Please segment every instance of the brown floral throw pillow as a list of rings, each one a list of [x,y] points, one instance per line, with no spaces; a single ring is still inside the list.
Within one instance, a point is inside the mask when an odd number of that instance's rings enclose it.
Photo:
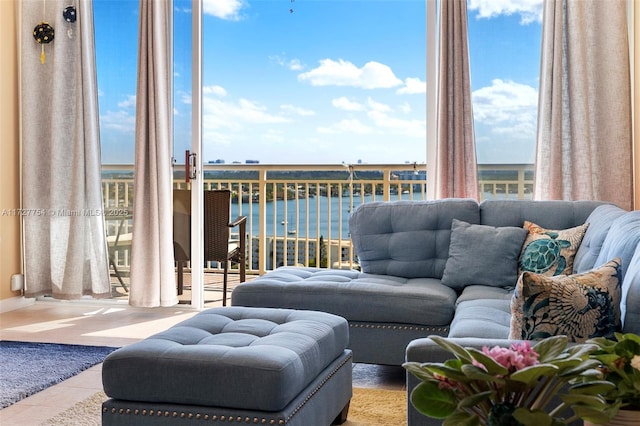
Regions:
[[[620,330],[621,323],[620,314],[621,285],[620,268],[621,259],[617,258],[596,269],[585,273],[567,276],[563,275],[552,277],[526,272],[521,275],[511,302],[512,312],[510,334],[510,339],[537,340],[556,335],[565,335],[573,342],[582,342],[593,337],[613,337],[614,333]]]
[[[518,263],[519,274],[526,271],[547,276],[564,275],[569,275],[573,273],[573,262],[589,224],[585,224],[565,230],[552,230],[543,228],[532,222],[525,221],[523,228],[527,230],[528,234],[522,247]]]

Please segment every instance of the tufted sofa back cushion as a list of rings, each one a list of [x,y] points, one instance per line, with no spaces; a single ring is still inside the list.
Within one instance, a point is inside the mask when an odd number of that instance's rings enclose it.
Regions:
[[[552,229],[567,229],[583,224],[594,209],[605,203],[598,201],[563,201],[559,200],[547,201],[513,200],[485,200],[480,205],[481,224],[498,227],[511,226],[522,227],[525,220],[535,223],[543,228]]]
[[[616,257],[620,257],[622,262],[621,269],[622,280],[624,279],[631,260],[635,253],[636,249],[640,243],[640,210],[636,210],[625,213],[613,221],[605,239],[594,266],[598,266],[607,262]]]
[[[594,209],[587,219],[589,226],[580,245],[579,249],[576,254],[573,268],[575,273],[582,273],[601,266],[596,263],[606,237],[613,222],[619,217],[625,214],[626,211],[612,204],[605,204]]]
[[[640,333],[640,257],[640,210],[634,210],[621,215],[613,221],[605,239],[596,261],[596,265],[601,265],[616,257],[621,258],[621,266],[620,271],[622,282],[622,290],[621,313],[623,317],[623,329],[627,332]]]
[[[430,201],[412,201],[374,202],[361,205],[354,211],[349,220],[349,228],[354,249],[364,273],[388,275],[409,278],[441,278],[448,258],[452,223],[453,218],[474,224],[479,224],[480,218],[477,200],[469,199],[445,199]]]

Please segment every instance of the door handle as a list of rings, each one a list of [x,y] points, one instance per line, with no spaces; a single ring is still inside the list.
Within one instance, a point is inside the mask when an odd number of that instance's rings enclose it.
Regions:
[[[190,150],[185,150],[185,182],[188,183],[192,180],[196,179],[196,153],[191,153]]]

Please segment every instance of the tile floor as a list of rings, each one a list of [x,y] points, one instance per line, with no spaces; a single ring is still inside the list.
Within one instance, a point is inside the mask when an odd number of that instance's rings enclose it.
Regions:
[[[10,340],[107,346],[122,346],[138,341],[194,315],[198,312],[187,305],[163,308],[132,308],[123,300],[69,302],[48,300],[39,300],[30,306],[0,315],[0,340]],[[0,411],[0,424],[4,426],[24,426],[37,425],[101,390],[101,365],[97,365],[61,383],[22,400]],[[356,364],[353,370],[354,386],[394,389],[404,389],[404,370],[400,367],[379,366]],[[213,300],[206,307],[221,306],[220,296],[205,298]]]

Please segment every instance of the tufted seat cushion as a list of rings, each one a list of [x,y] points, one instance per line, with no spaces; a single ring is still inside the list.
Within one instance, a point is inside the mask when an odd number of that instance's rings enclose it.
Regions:
[[[279,309],[229,307],[206,310],[156,335],[113,352],[104,361],[102,372],[104,392],[112,398],[133,401],[157,402],[271,411],[281,410],[290,402],[330,364],[344,352],[348,341],[348,326],[344,319],[328,313]]]
[[[333,313],[353,322],[398,323],[434,326],[448,325],[453,317],[457,295],[455,290],[441,284],[440,279],[428,278],[410,278],[362,273],[355,271],[297,267],[281,267],[275,270],[237,287],[232,294],[232,304],[243,306],[259,306],[301,309],[310,309]]]
[[[509,337],[511,313],[509,300],[499,299],[479,299],[464,301],[458,304],[455,317],[452,321],[448,337],[504,338],[505,339]]]

